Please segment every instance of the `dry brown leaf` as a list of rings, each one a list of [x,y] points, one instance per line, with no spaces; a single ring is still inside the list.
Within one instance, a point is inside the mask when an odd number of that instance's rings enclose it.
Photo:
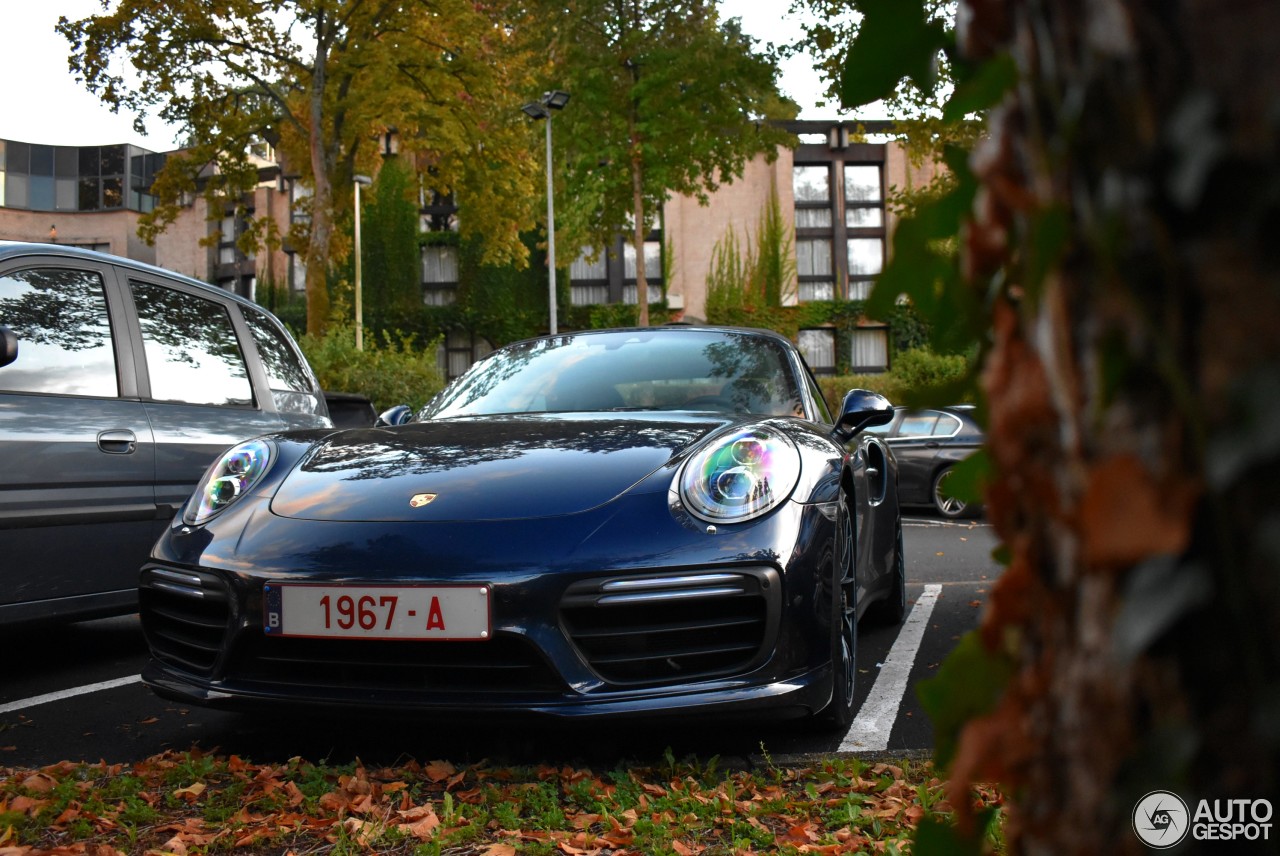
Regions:
[[[482,856],[516,856],[516,848],[512,845],[505,843],[493,843],[479,855]]]
[[[424,775],[432,782],[438,783],[447,779],[457,773],[455,766],[450,762],[442,760],[435,760],[426,766],[423,771]]]

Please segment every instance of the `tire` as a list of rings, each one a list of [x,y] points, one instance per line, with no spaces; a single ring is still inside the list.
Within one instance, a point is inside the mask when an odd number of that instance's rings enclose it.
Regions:
[[[852,517],[843,496],[838,506],[832,573],[831,660],[833,675],[831,700],[816,716],[816,725],[825,730],[847,730],[854,717],[854,694],[857,668],[856,657],[857,633],[855,544]]]
[[[907,614],[907,604],[905,574],[905,557],[903,543],[902,524],[900,519],[897,524],[894,566],[889,590],[884,599],[875,604],[875,616],[884,624],[894,626],[901,624]]]
[[[957,498],[944,496],[941,490],[953,470],[949,467],[940,471],[934,478],[932,490],[933,505],[940,515],[949,519],[954,519],[966,516],[969,512],[969,504]]]

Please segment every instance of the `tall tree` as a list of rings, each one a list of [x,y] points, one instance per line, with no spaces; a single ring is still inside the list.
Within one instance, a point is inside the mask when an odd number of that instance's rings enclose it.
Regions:
[[[476,204],[466,227],[483,236],[494,259],[524,259],[518,223],[530,213],[518,201],[532,196],[534,173],[525,140],[505,104],[508,89],[523,87],[520,51],[511,49],[511,23],[503,4],[453,0],[122,0],[113,11],[74,22],[63,18],[57,27],[71,42],[70,67],[112,108],[132,110],[141,129],[150,110],[185,129],[190,142],[183,155],[171,158],[154,186],[162,202],[143,222],[143,235],[152,237],[175,219],[180,199],[201,184],[212,200],[227,205],[258,180],[247,152],[250,141],[264,138],[278,142],[313,189],[305,240],[308,331],[319,332],[328,319],[328,271],[340,248],[335,220],[349,205],[351,176],[376,167],[377,141],[388,128],[396,128],[405,152],[421,152],[435,188],[473,187],[463,198],[507,200],[503,205]]]
[[[363,203],[361,248],[363,269],[364,315],[376,329],[386,329],[422,303],[422,255],[419,243],[419,212],[417,179],[406,160],[400,157],[393,157],[386,160],[379,171],[367,204]]]
[[[754,40],[742,33],[737,21],[720,22],[713,0],[574,0],[565,14],[564,4],[548,4],[548,18],[557,21],[552,37],[547,87],[570,91],[573,100],[555,119],[555,146],[567,192],[557,198],[557,243],[573,249],[606,247],[619,232],[629,232],[635,249],[640,324],[648,325],[647,276],[643,243],[669,194],[692,194],[705,201],[720,184],[741,176],[745,161],[762,151],[771,156],[788,137],[761,122],[767,117],[791,118],[796,108],[776,94],[776,60],[755,51]]]
[[[1219,851],[1231,823],[1268,819],[1280,798],[1280,598],[1274,485],[1280,466],[1274,419],[1280,370],[1280,260],[1273,234],[1280,219],[1280,41],[1280,5],[1262,0],[1117,0],[1082,5],[1071,0],[961,0],[962,32],[950,48],[962,67],[955,97],[992,104],[984,138],[970,157],[953,158],[956,190],[897,229],[894,256],[872,299],[888,304],[904,291],[934,307],[936,318],[986,340],[983,380],[989,415],[987,506],[1008,560],[978,634],[964,643],[925,692],[955,784],[999,780],[1012,799],[1006,839],[1015,853],[1145,852],[1138,832],[1165,833],[1159,847],[1186,837],[1178,852]],[[1143,796],[1157,790],[1173,791],[1187,803],[1160,821],[1137,813]],[[960,235],[960,267],[946,273],[928,245],[946,235]],[[1189,835],[1204,799],[1218,823]],[[939,47],[935,38],[912,39],[913,58]],[[861,0],[870,19],[881,0]],[[921,0],[895,0],[920,14]]]

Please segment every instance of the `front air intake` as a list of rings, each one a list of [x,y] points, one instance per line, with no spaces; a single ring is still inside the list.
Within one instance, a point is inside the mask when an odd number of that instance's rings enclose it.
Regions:
[[[771,652],[780,610],[781,588],[778,573],[770,569],[733,570],[607,578],[576,583],[567,590],[561,605],[561,621],[566,634],[593,670],[605,681],[620,685],[680,683],[740,674],[758,666]]]
[[[222,578],[211,573],[151,567],[144,569],[140,577],[139,608],[143,629],[153,656],[183,671],[204,676],[210,675],[223,645],[230,618],[230,609],[227,585]]]

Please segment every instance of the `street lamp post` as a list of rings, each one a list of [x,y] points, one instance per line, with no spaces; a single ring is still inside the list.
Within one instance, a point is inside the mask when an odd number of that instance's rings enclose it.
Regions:
[[[521,109],[533,120],[546,119],[546,181],[549,283],[549,332],[554,336],[557,332],[556,263],[552,152],[552,110],[562,110],[570,98],[569,93],[559,90],[545,92],[539,101],[526,104]]]
[[[363,350],[362,278],[361,237],[361,186],[369,186],[373,183],[370,177],[356,174],[353,178],[354,190],[354,241],[355,265],[354,269],[355,279],[355,341],[357,350]]]

